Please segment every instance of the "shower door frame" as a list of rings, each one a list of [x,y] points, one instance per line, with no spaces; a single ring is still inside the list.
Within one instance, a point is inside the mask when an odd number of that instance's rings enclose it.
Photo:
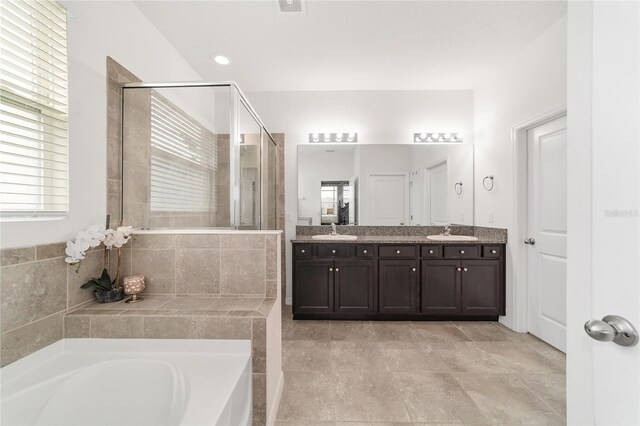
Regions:
[[[257,219],[258,229],[265,229],[265,174],[263,170],[265,162],[264,137],[265,133],[270,141],[277,148],[275,140],[237,83],[233,81],[215,82],[144,82],[126,83],[120,88],[121,99],[120,147],[121,151],[120,162],[121,181],[120,196],[120,214],[119,223],[123,223],[124,215],[124,149],[125,89],[157,89],[211,87],[226,87],[230,88],[229,97],[229,113],[230,167],[229,176],[234,177],[230,181],[230,222],[229,229],[238,230],[240,226],[240,160],[239,156],[240,140],[238,129],[238,108],[241,103],[261,128],[259,152],[260,162],[260,204],[260,211]],[[275,186],[277,195],[277,186],[278,158],[276,154],[276,179]],[[277,202],[275,215],[277,223]]]

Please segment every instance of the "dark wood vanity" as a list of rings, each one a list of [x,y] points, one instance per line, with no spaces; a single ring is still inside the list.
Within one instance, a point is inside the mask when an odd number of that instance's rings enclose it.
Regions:
[[[472,242],[474,243],[424,242],[369,242],[361,240],[346,242],[303,241],[293,240],[293,319],[432,320],[459,319],[472,320],[497,320],[498,316],[505,314],[505,243]]]

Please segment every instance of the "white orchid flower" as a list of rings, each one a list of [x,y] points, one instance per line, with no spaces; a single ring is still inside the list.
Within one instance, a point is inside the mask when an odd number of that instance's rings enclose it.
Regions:
[[[130,240],[132,231],[132,226],[122,226],[114,230],[110,229],[106,231],[106,235],[103,242],[107,249],[120,248]]]
[[[93,225],[85,230],[78,232],[73,240],[68,241],[65,251],[68,257],[64,260],[69,264],[76,264],[85,258],[85,252],[90,248],[98,247],[102,242],[105,237],[105,232],[97,225]]]

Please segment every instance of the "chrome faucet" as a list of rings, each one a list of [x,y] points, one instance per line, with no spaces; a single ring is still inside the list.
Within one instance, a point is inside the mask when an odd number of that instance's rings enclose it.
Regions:
[[[336,225],[335,223],[331,223],[332,233],[332,235],[337,235],[337,230]]]
[[[444,224],[444,230],[442,234],[442,235],[447,236],[451,235],[451,226],[450,224],[446,224],[445,226]]]

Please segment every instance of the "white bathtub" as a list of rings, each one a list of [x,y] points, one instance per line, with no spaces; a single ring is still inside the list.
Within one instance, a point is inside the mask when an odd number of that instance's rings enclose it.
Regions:
[[[167,340],[145,339],[63,339],[0,370],[1,394],[1,425],[15,425],[124,425],[250,425],[252,412],[251,343],[245,340]]]

